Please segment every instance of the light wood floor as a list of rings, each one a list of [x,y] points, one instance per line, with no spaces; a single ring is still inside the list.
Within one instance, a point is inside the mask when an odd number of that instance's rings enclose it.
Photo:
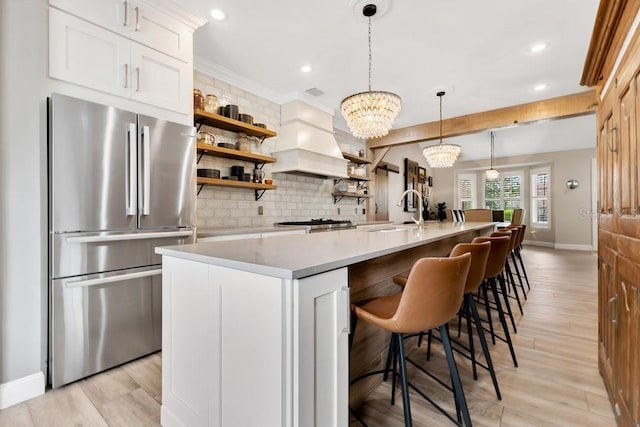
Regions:
[[[481,369],[477,383],[471,378],[470,364],[460,357],[456,357],[460,370],[473,424],[477,426],[616,426],[602,380],[597,371],[597,315],[596,258],[592,253],[553,250],[526,246],[524,256],[532,287],[523,317],[518,320],[518,333],[513,337],[520,367],[514,369],[506,344],[500,342],[490,347],[503,397],[502,401],[497,402],[488,372]],[[155,354],[47,393],[41,397],[0,411],[0,426],[25,427],[58,426],[158,426],[160,419],[161,384],[161,354]],[[400,393],[395,407],[389,405],[390,386],[384,383],[375,390],[360,411],[370,426],[403,426]],[[448,426],[453,425],[413,391],[411,395],[414,426]],[[452,411],[452,398],[449,392],[427,380],[414,369],[409,370],[415,382],[433,398]],[[440,344],[435,344],[431,361],[423,365],[432,372],[448,376]],[[411,350],[412,358],[423,360],[424,347]]]

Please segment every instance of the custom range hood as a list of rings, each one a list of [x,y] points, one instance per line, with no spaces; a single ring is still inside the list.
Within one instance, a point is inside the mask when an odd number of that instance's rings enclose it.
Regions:
[[[348,161],[343,157],[333,133],[333,115],[299,100],[295,100],[283,104],[281,108],[281,124],[278,134],[278,138],[275,150],[272,154],[278,161],[272,165],[272,172],[292,173],[323,178],[335,177],[346,178]]]

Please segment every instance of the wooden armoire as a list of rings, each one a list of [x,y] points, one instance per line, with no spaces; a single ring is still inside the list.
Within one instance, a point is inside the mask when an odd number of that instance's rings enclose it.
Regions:
[[[599,348],[599,367],[619,426],[640,427],[640,200],[639,196],[640,160],[640,53],[640,0],[601,0],[580,84],[597,87],[598,102],[597,111],[598,228]]]

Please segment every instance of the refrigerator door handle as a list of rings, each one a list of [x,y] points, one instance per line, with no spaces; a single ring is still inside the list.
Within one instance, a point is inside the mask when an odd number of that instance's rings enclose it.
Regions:
[[[188,237],[193,235],[193,230],[187,231],[160,232],[142,233],[131,233],[108,235],[98,235],[74,237],[69,237],[66,239],[67,243],[95,243],[115,241],[137,240],[173,237]]]
[[[149,126],[142,126],[142,148],[143,170],[143,192],[142,211],[142,215],[150,215],[150,172],[150,149]]]
[[[133,279],[147,277],[162,274],[162,269],[156,269],[140,272],[130,273],[107,277],[92,279],[88,279],[68,282],[63,285],[67,288],[74,288],[87,287],[106,284],[125,281]]]
[[[129,123],[127,135],[127,153],[126,188],[126,215],[136,215],[136,208],[135,206],[137,197],[136,182],[136,166],[137,162],[136,139],[137,132],[135,123]]]

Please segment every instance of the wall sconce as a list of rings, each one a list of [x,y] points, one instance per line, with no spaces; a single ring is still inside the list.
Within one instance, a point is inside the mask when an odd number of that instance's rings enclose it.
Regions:
[[[572,190],[575,189],[579,187],[579,181],[575,179],[571,179],[566,182],[567,189],[568,188]]]

